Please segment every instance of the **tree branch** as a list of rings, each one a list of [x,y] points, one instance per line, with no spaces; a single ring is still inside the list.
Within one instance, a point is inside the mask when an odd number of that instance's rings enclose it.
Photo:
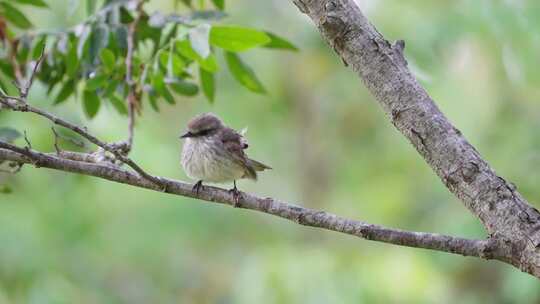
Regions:
[[[388,228],[345,218],[329,213],[305,208],[271,198],[264,198],[243,192],[237,204],[232,194],[226,190],[205,185],[198,193],[192,190],[193,185],[187,183],[159,177],[162,182],[167,185],[164,192],[177,195],[199,199],[207,201],[261,212],[287,219],[301,225],[339,232],[359,237],[365,239],[403,246],[429,249],[451,253],[488,259],[497,259],[499,254],[497,251],[498,245],[489,240],[473,240],[431,233],[412,232]],[[135,174],[123,169],[98,163],[70,160],[55,154],[45,154],[33,150],[22,148],[0,141],[0,159],[21,163],[33,164],[37,167],[44,167],[69,172],[93,176],[120,183],[156,191],[164,191],[161,187]]]
[[[157,178],[147,173],[128,157],[124,156],[123,152],[125,149],[122,145],[108,144],[91,135],[87,130],[66,121],[52,114],[37,108],[30,105],[23,99],[0,94],[0,104],[3,104],[7,108],[17,112],[29,112],[34,113],[47,119],[58,125],[62,126],[75,132],[94,144],[111,153],[120,161],[128,165],[140,175],[150,181],[157,185],[162,185],[161,181]]]
[[[540,255],[537,250],[540,246],[540,213],[533,207],[516,191],[516,187],[497,175],[477,151],[448,120],[409,70],[404,55],[404,41],[390,44],[365,17],[354,0],[291,0],[295,5],[312,19],[326,41],[340,57],[346,66],[351,66],[380,104],[396,128],[408,139],[451,192],[461,199],[466,207],[483,223],[491,238],[508,245],[507,261],[522,270],[540,278]]]
[[[22,98],[0,95],[0,103],[7,108],[17,112],[31,112],[47,119],[58,125],[65,127],[77,133],[103,149],[112,153],[117,159],[131,167],[135,172],[125,170],[108,162],[104,162],[94,153],[90,154],[67,151],[61,151],[58,147],[58,135],[54,129],[56,154],[45,154],[34,150],[30,147],[21,148],[0,140],[0,160],[7,160],[22,164],[29,163],[37,167],[45,167],[63,171],[88,175],[143,188],[224,204],[247,209],[256,210],[291,220],[302,225],[322,228],[353,235],[366,239],[398,245],[436,250],[446,252],[489,259],[500,259],[505,256],[501,254],[502,245],[490,240],[471,240],[437,234],[417,232],[409,232],[365,223],[344,218],[325,212],[304,208],[276,200],[272,198],[262,198],[249,194],[243,193],[238,203],[229,191],[218,188],[205,186],[198,194],[192,190],[193,186],[189,184],[160,177],[156,177],[147,173],[140,166],[120,152],[118,147],[104,142],[92,135],[85,129],[68,122],[52,114],[30,105]]]
[[[45,46],[41,51],[40,55],[33,68],[30,76],[27,82],[20,92],[20,96],[22,99],[26,99],[28,95],[29,91],[33,84],[35,77],[40,66],[42,61],[43,61],[45,53]]]
[[[142,9],[144,2],[143,0],[139,0],[136,7],[137,15],[135,19],[128,25],[127,44],[127,52],[125,61],[126,69],[126,75],[125,79],[129,90],[127,98],[128,102],[128,115],[129,119],[128,124],[127,152],[131,150],[133,144],[135,120],[135,112],[138,107],[139,99],[137,92],[137,87],[135,82],[133,79],[133,54],[136,47],[135,42],[135,34],[136,28],[142,16]]]

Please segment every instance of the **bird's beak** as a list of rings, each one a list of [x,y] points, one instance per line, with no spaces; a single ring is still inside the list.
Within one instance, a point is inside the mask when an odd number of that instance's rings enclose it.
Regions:
[[[185,133],[178,138],[182,139],[192,137],[193,137],[193,133],[192,133],[188,131],[188,132]]]

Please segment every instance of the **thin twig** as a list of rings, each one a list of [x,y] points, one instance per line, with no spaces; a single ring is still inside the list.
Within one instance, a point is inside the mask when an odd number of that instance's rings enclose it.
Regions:
[[[31,112],[52,121],[54,124],[62,126],[75,132],[94,144],[113,154],[117,159],[131,167],[134,170],[143,177],[157,185],[163,186],[159,179],[147,173],[140,167],[130,159],[123,154],[122,145],[105,143],[89,133],[86,128],[82,128],[58,117],[52,114],[35,107],[23,101],[19,98],[4,95],[0,95],[0,103],[6,105],[6,107],[14,111],[21,112]],[[9,102],[10,99],[16,102]]]
[[[44,46],[39,57],[34,66],[31,74],[28,81],[22,89],[21,92],[21,98],[25,101],[27,97],[29,92],[33,84],[35,76],[40,65],[44,58],[45,46]]]
[[[138,99],[136,90],[137,86],[133,78],[133,55],[135,47],[135,36],[136,28],[143,14],[142,7],[145,1],[138,1],[136,10],[137,12],[137,17],[129,25],[127,39],[127,52],[125,61],[126,69],[126,75],[125,79],[129,90],[127,98],[128,102],[128,115],[129,119],[128,126],[127,153],[131,150],[133,144],[135,120],[135,111],[138,106]]]
[[[54,145],[57,155],[60,155],[61,151],[59,147],[59,135],[53,126],[52,128],[51,126],[52,131],[54,135]]]
[[[27,149],[32,149],[32,147],[31,143],[28,138],[27,135],[27,133],[25,129],[23,132],[24,135],[24,139],[27,145]]]

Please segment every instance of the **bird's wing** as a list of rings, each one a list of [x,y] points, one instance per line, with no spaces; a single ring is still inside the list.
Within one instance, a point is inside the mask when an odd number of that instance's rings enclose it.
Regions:
[[[231,158],[240,165],[245,168],[245,178],[257,179],[257,175],[255,170],[252,165],[249,159],[246,155],[244,151],[247,147],[247,142],[244,137],[234,130],[230,128],[223,128],[218,135],[218,138],[220,138],[227,152]]]

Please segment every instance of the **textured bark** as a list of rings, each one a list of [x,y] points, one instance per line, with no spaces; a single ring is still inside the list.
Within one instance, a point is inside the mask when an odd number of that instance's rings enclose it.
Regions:
[[[164,178],[157,178],[162,182],[161,186],[135,173],[109,164],[99,163],[94,163],[91,157],[85,157],[84,153],[50,154],[45,154],[26,148],[22,148],[0,141],[0,160],[7,160],[22,164],[32,164],[37,167],[42,167],[97,177],[120,183],[162,192],[195,198],[210,202],[218,203],[262,212],[290,220],[302,225],[320,228],[352,235],[365,239],[405,246],[437,250],[445,252],[490,259],[500,256],[495,250],[499,247],[490,240],[472,240],[431,233],[412,232],[388,228],[359,221],[344,218],[326,212],[309,209],[270,198],[263,198],[242,192],[238,203],[229,191],[211,186],[205,186],[197,193],[191,184]]]
[[[345,65],[350,66],[360,77],[366,86],[380,104],[395,127],[408,139],[451,192],[457,196],[471,212],[479,218],[489,234],[490,239],[496,242],[504,253],[502,259],[524,271],[540,278],[540,213],[533,207],[517,192],[516,187],[499,176],[464,137],[459,130],[450,123],[409,70],[403,53],[404,42],[389,43],[364,16],[354,0],[292,0],[301,11],[309,16],[317,26],[323,37],[341,58]]]

